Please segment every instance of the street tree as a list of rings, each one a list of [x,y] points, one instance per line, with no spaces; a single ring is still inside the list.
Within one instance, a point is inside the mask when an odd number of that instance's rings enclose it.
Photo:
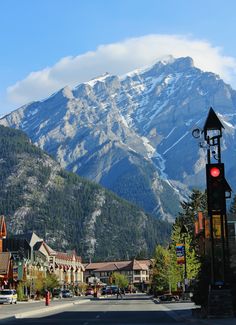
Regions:
[[[129,282],[127,277],[124,275],[120,273],[116,272],[115,271],[112,275],[112,278],[115,284],[116,285],[120,288],[124,288],[128,286]]]
[[[154,264],[152,278],[152,287],[154,291],[155,292],[160,291],[164,291],[169,290],[170,286],[169,272],[170,268],[169,269],[170,263],[170,258],[168,250],[160,245],[157,245],[154,256]]]

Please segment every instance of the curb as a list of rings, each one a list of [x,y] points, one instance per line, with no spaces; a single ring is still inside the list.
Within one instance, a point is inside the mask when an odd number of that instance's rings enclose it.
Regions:
[[[1,324],[5,325],[6,323],[15,319],[15,317],[13,316],[5,316],[7,317],[0,318],[0,324]]]
[[[80,300],[82,301],[78,301],[65,304],[62,304],[58,306],[54,306],[50,307],[51,306],[46,306],[43,308],[31,311],[29,311],[21,313],[16,314],[13,316],[15,319],[19,319],[26,318],[30,316],[46,313],[57,310],[62,309],[68,307],[72,307],[70,306],[81,304],[91,300]]]

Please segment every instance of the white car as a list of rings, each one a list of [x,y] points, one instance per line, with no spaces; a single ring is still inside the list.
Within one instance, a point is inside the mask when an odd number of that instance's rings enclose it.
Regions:
[[[7,303],[13,304],[14,302],[16,305],[17,301],[17,295],[16,290],[12,289],[3,289],[1,290],[0,291],[0,304]]]

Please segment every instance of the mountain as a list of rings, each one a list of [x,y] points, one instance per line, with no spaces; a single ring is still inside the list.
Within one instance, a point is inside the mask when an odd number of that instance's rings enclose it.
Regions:
[[[53,156],[65,168],[100,184],[159,218],[173,220],[179,210],[179,200],[186,196],[191,188],[205,188],[205,170],[206,154],[204,146],[199,146],[191,133],[196,126],[203,127],[210,106],[217,112],[225,127],[222,156],[227,165],[226,171],[234,181],[233,169],[236,161],[236,151],[233,150],[236,118],[236,92],[215,74],[202,71],[194,66],[193,60],[189,57],[176,59],[170,57],[151,66],[131,72],[121,77],[106,74],[79,85],[73,89],[66,87],[46,99],[25,105],[1,119],[0,124],[23,130],[35,144]]]
[[[1,183],[0,190],[0,212],[5,215],[9,232],[14,235],[34,231],[40,236],[44,238],[51,247],[57,250],[75,249],[85,260],[93,259],[98,260],[129,259],[136,256],[151,256],[157,243],[164,243],[170,236],[170,225],[166,222],[160,221],[146,214],[138,208],[98,185],[82,178],[61,168],[49,155],[44,153],[41,149],[32,144],[25,134],[21,131],[0,126],[0,179]]]

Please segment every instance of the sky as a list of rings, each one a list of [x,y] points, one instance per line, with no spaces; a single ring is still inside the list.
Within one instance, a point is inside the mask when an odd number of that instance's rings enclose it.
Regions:
[[[118,75],[122,75],[135,69],[151,65],[169,55],[176,57],[192,56],[195,66],[205,71],[210,71],[216,73],[236,90],[236,44],[235,40],[236,22],[235,14],[236,10],[236,0],[230,0],[91,0],[0,0],[0,116],[4,115],[32,101],[43,99],[67,85],[72,87],[96,77],[106,72]]]

